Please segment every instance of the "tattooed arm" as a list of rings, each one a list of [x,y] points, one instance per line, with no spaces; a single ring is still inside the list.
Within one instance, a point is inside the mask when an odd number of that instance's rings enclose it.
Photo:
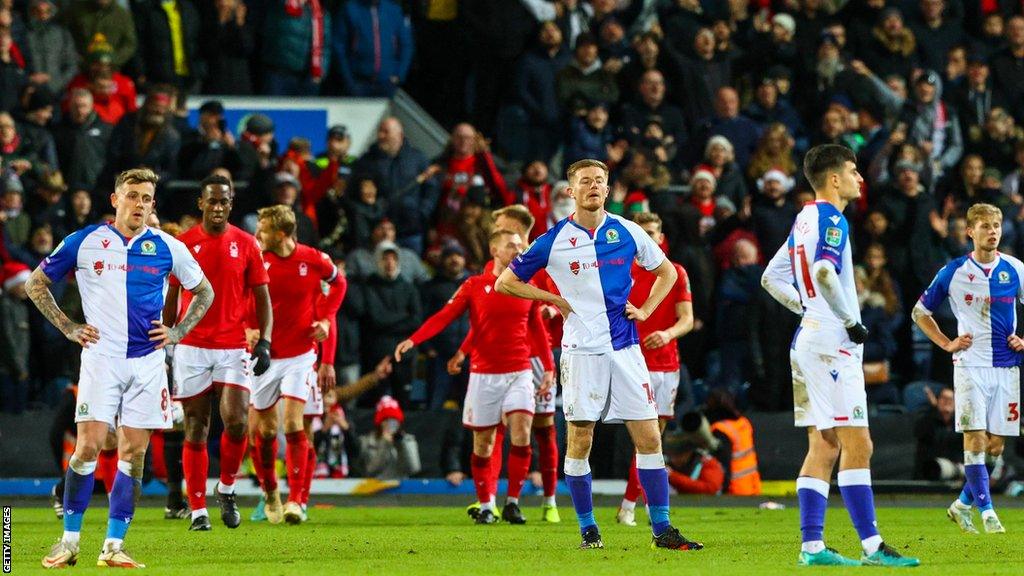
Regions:
[[[79,324],[72,321],[58,306],[49,288],[52,282],[48,276],[39,268],[35,268],[26,284],[26,292],[37,308],[68,340],[75,342],[86,348],[91,344],[99,341],[100,335],[98,329],[88,324]]]
[[[177,344],[198,324],[208,311],[214,299],[214,293],[211,283],[204,277],[198,286],[189,291],[194,295],[187,310],[174,327],[170,328],[164,325],[158,320],[151,321],[157,326],[149,331],[150,340],[158,342],[156,349],[160,349],[171,344]]]

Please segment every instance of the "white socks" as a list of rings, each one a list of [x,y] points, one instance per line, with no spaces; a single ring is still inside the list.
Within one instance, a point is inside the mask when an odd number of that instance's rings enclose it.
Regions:
[[[801,543],[801,551],[808,553],[813,554],[821,552],[825,549],[825,545],[823,541],[819,540],[815,541],[809,541]]]
[[[621,505],[620,503],[620,508],[627,511],[634,511],[636,506],[636,502],[627,500],[628,499],[623,499]]]
[[[208,512],[206,508],[200,508],[202,509],[193,510],[191,513],[191,518],[193,521],[197,518],[203,516],[209,516]]]
[[[235,494],[235,488],[234,484],[226,485],[222,483],[217,483],[217,492],[221,494]]]

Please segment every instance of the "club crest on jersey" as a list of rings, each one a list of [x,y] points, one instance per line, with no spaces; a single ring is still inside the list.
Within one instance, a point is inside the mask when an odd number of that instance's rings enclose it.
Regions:
[[[105,249],[109,246],[110,242],[110,240],[105,238],[101,240],[101,243],[104,249]]]
[[[569,239],[569,243],[570,243],[572,247],[576,247],[577,242],[577,238],[576,237],[572,237]]]
[[[308,275],[308,267],[306,263],[300,263],[298,270],[299,275],[304,277]]]
[[[965,304],[968,306],[972,306],[974,299],[973,294],[967,293],[964,297]]]
[[[156,246],[154,242],[150,240],[145,240],[147,241],[143,241],[140,248],[141,254],[146,255],[156,255]]]
[[[232,258],[238,258],[238,246],[237,242],[231,242],[229,246],[229,253]]]
[[[578,275],[580,271],[580,264],[578,261],[574,261],[570,263],[569,268],[571,272],[575,275]]]
[[[1001,271],[998,276],[999,284],[1008,284],[1010,281],[1010,277],[1009,273],[1005,271]]]
[[[835,247],[839,247],[841,243],[842,239],[842,232],[839,228],[835,227],[830,227],[826,229],[825,236],[825,242],[829,245]]]
[[[607,243],[615,243],[619,242],[619,236],[618,232],[614,229],[609,229],[606,233],[606,239]]]
[[[93,269],[97,276],[101,275],[104,269],[104,262],[102,261],[95,261],[93,265]]]
[[[88,415],[89,411],[89,404],[84,402],[78,406],[78,414],[81,415]]]
[[[855,406],[852,412],[853,419],[859,420],[864,418],[864,412],[861,406]]]

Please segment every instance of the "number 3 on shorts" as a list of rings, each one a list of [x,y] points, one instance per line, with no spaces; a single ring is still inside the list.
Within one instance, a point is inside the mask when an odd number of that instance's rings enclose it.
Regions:
[[[1018,408],[1018,403],[1012,402],[1008,403],[1009,415],[1007,419],[1008,422],[1013,422],[1019,420],[1020,415]]]

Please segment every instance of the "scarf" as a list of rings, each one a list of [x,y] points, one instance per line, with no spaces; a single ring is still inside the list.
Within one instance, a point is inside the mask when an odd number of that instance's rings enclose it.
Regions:
[[[11,155],[17,150],[20,145],[21,141],[20,135],[16,134],[10,143],[6,144],[0,145],[0,152],[5,155]]]
[[[323,78],[322,58],[323,54],[324,30],[323,11],[319,0],[285,0],[285,12],[287,16],[294,18],[302,18],[304,4],[309,4],[311,12],[312,32],[311,62],[310,67],[312,79],[318,82]]]

